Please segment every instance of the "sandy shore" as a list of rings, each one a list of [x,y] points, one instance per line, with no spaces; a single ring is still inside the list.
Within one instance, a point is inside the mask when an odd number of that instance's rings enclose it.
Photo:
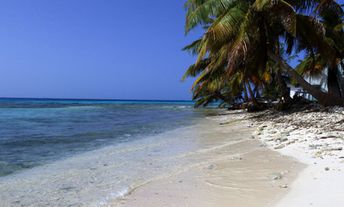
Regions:
[[[303,170],[305,166],[296,160],[269,149],[263,145],[259,140],[253,139],[252,134],[256,129],[249,120],[246,113],[238,112],[226,112],[227,114],[208,118],[207,123],[203,128],[198,131],[199,135],[199,150],[183,157],[182,159],[186,159],[195,160],[196,165],[191,166],[185,170],[167,177],[161,178],[139,187],[134,190],[128,195],[119,200],[114,200],[110,206],[131,207],[162,207],[207,207],[211,206],[224,207],[246,207],[275,206],[289,191],[288,185],[294,181],[299,173]]]
[[[211,118],[213,124],[207,127],[206,133],[203,138],[205,143],[215,143],[219,139],[229,142],[237,140],[237,144],[231,144],[224,147],[213,148],[202,155],[207,161],[200,165],[192,167],[185,171],[170,177],[157,180],[134,190],[130,195],[114,202],[112,206],[128,207],[135,206],[151,207],[166,206],[191,206],[200,207],[204,206],[249,207],[271,206],[278,207],[303,207],[307,206],[326,207],[340,207],[344,205],[344,124],[344,108],[312,108],[311,110],[286,114],[278,112],[267,111],[259,113],[227,112],[223,115]]]
[[[303,207],[307,206],[324,207],[330,206],[333,207],[340,207],[344,206],[344,156],[343,148],[344,144],[344,108],[328,108],[326,109],[319,109],[300,112],[289,114],[264,114],[260,118],[259,116],[263,114],[258,114],[258,127],[255,135],[271,149],[275,150],[285,155],[294,157],[303,163],[307,164],[307,167],[290,186],[291,190],[278,204],[277,207]]]
[[[268,111],[257,113],[248,113],[241,111],[222,111],[220,115],[195,120],[194,124],[163,133],[84,153],[1,178],[0,183],[0,206],[75,206],[166,207],[206,207],[210,206],[225,207],[303,207],[307,206],[326,207],[342,207],[344,203],[344,108],[313,108],[307,111],[284,114],[280,112]]]

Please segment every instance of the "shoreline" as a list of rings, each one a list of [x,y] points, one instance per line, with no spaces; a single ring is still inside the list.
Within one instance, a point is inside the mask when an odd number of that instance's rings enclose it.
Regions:
[[[260,140],[269,148],[287,156],[293,157],[301,162],[306,164],[307,166],[290,186],[291,190],[275,207],[303,207],[307,206],[324,207],[328,206],[335,207],[340,207],[344,205],[344,154],[343,150],[344,142],[344,131],[342,130],[344,117],[344,109],[339,107],[331,107],[333,108],[316,109],[288,114],[281,114],[277,117],[270,119],[260,120],[258,117],[257,129],[254,135]]]
[[[147,184],[141,186],[132,191],[129,195],[125,196],[121,199],[114,200],[109,206],[118,207],[126,207],[137,206],[146,207],[171,206],[181,207],[185,206],[198,207],[214,206],[257,207],[274,206],[288,193],[289,189],[287,185],[295,180],[300,172],[305,168],[305,165],[292,158],[280,154],[262,145],[260,141],[256,139],[252,139],[252,135],[255,130],[246,113],[238,112],[225,112],[219,116],[207,117],[212,123],[203,128],[199,134],[201,144],[200,153],[189,159],[202,160],[206,161],[190,167],[186,170],[170,176],[155,180]]]
[[[170,169],[177,171],[183,168],[183,165],[188,166],[181,161],[176,161],[169,155],[174,155],[174,151],[179,152],[183,152],[193,148],[193,144],[189,140],[185,140],[185,146],[180,146],[176,145],[182,137],[178,137],[181,131],[185,132],[184,136],[194,132],[194,127],[190,125],[167,131],[159,134],[146,136],[140,139],[108,146],[49,163],[6,176],[0,178],[0,194],[1,206],[7,207],[22,206],[103,206],[110,202],[115,197],[122,197],[129,193],[134,189],[151,181],[160,176],[165,176],[165,174],[174,173]]]
[[[232,206],[237,207],[296,207],[313,206],[320,207],[329,206],[340,207],[344,202],[344,150],[344,132],[341,128],[344,121],[344,108],[330,108],[326,109],[287,113],[269,111],[249,113],[240,110],[234,111],[219,111],[218,115],[208,116],[198,120],[194,124],[115,146],[110,146],[25,171],[0,180],[0,197],[4,206],[31,206],[44,205],[65,206],[70,203],[76,206],[147,207],[184,207]]]

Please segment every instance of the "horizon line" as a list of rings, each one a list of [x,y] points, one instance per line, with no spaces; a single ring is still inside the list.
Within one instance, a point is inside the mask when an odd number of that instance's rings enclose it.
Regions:
[[[88,101],[86,100],[93,101],[91,100],[96,101],[94,100],[101,101],[155,101],[166,102],[170,101],[181,102],[189,102],[194,100],[181,100],[165,99],[123,99],[113,98],[115,99],[107,98],[52,98],[34,97],[0,97],[0,99],[27,99],[48,100],[83,100]]]

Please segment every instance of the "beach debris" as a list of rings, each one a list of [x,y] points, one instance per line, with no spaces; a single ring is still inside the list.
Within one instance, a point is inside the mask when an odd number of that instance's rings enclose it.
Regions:
[[[297,140],[292,140],[288,142],[287,141],[286,145],[290,145],[296,143]]]
[[[232,122],[223,122],[218,125],[227,125],[231,123]]]
[[[319,139],[324,139],[337,138],[336,136],[332,135],[323,135],[325,136],[320,136]]]
[[[280,141],[283,142],[289,141],[288,140],[288,138],[281,138]]]
[[[239,156],[234,156],[230,159],[235,160],[242,160],[243,158]]]
[[[297,148],[314,159],[326,159],[330,157],[336,158],[339,162],[344,161],[344,156],[342,153],[344,150],[344,132],[343,128],[344,120],[344,107],[327,107],[316,109],[312,108],[305,110],[292,113],[285,113],[273,111],[268,111],[255,113],[252,117],[257,123],[257,128],[254,134],[255,138],[262,141],[261,147],[269,147],[276,150],[292,147]]]
[[[325,167],[325,171],[329,171],[331,169],[329,167]]]
[[[334,147],[325,149],[327,151],[340,151],[344,149],[341,147]]]
[[[276,134],[278,132],[276,131],[270,131],[270,134]]]
[[[288,185],[286,184],[282,184],[284,185],[281,185],[278,187],[283,188],[288,188]]]
[[[280,144],[282,145],[279,145],[273,148],[276,149],[281,149],[287,146],[284,144]]]
[[[272,176],[272,180],[281,180],[283,177],[281,173],[277,173]]]

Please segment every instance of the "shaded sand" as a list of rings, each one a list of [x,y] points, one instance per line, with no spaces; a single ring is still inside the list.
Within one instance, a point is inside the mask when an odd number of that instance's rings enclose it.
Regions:
[[[247,207],[274,206],[288,191],[288,183],[292,182],[300,171],[304,168],[304,165],[290,158],[268,149],[262,145],[259,141],[252,139],[251,135],[254,130],[248,121],[244,119],[244,113],[233,114],[213,117],[209,117],[202,127],[198,129],[198,150],[185,155],[179,158],[193,161],[191,165],[183,170],[165,177],[154,180],[133,190],[130,194],[120,199],[114,200],[110,206],[131,207],[185,207],[207,207],[211,206],[222,207]]]

